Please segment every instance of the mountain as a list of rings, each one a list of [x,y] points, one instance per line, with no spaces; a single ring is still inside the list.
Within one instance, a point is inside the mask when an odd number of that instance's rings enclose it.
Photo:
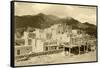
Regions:
[[[37,28],[41,29],[39,28],[44,29],[50,27],[52,25],[60,23],[62,24],[71,25],[72,27],[72,29],[80,29],[84,31],[90,35],[92,35],[96,37],[96,25],[91,24],[87,22],[83,23],[82,23],[79,21],[71,17],[64,18],[60,18],[56,16],[52,15],[48,15],[41,13],[40,13],[36,15],[31,15],[19,16],[15,16],[16,29],[23,28],[32,27]]]
[[[85,29],[86,33],[88,33],[90,35],[95,35],[93,36],[97,37],[97,27],[94,25],[87,22],[83,23],[84,25],[89,26]]]
[[[20,16],[15,16],[16,28],[25,27],[29,27],[42,28],[42,29],[45,28],[50,27],[50,26],[59,22],[59,18],[55,16],[51,15],[47,15],[40,13],[39,14],[32,16],[33,15]]]

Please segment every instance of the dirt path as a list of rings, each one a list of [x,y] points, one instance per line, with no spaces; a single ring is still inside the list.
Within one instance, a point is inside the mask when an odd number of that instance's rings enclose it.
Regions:
[[[18,66],[22,65],[20,66],[27,65],[35,65],[44,64],[48,64],[61,63],[65,63],[78,62],[85,62],[92,61],[96,61],[96,52],[90,52],[88,53],[83,54],[79,55],[67,56],[66,56],[59,54],[57,54],[53,55],[55,54],[51,55],[46,55],[34,57],[31,57],[29,60],[16,62],[14,63]]]

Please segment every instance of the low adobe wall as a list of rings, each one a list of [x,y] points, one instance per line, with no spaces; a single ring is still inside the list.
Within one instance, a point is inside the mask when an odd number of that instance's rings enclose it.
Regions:
[[[47,51],[35,53],[23,55],[17,56],[15,56],[16,61],[18,59],[19,59],[27,57],[34,57],[42,55],[46,55],[55,54],[63,52],[63,50],[57,50],[53,51]]]

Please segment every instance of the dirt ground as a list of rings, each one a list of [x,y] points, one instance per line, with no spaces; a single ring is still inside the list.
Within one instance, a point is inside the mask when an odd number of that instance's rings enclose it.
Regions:
[[[29,60],[16,62],[15,60],[15,65],[18,66],[22,66],[26,65],[24,66],[29,65],[34,65],[47,64],[51,64],[64,63],[68,63],[79,62],[83,62],[96,61],[96,51],[92,52],[89,52],[84,54],[78,55],[65,56],[64,53],[55,54],[49,55],[45,55],[34,57],[30,57]]]

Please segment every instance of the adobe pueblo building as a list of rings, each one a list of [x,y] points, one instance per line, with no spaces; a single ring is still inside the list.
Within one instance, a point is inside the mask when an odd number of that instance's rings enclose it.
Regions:
[[[20,32],[16,31],[15,36],[15,57],[16,59],[19,58],[27,57],[28,55],[28,57],[42,55],[55,54],[60,53],[62,55],[69,56],[74,55],[78,55],[83,54],[90,51],[95,50],[96,46],[96,38],[92,37],[84,32],[84,31],[77,29],[72,29],[72,27],[68,25],[56,24],[48,28],[44,29],[38,29],[30,27],[27,28],[27,30],[23,31],[22,35]]]

